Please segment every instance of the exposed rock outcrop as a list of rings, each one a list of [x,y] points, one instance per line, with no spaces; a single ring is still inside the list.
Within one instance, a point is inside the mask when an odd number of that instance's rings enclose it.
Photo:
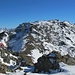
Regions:
[[[58,60],[57,62],[58,57],[57,57],[56,53],[51,53],[48,55],[43,55],[42,57],[38,58],[37,63],[34,64],[35,67],[34,72],[50,72],[52,70],[56,70],[60,71],[60,66]]]

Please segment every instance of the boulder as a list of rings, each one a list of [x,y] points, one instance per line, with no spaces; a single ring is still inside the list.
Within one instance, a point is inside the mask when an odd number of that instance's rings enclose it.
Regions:
[[[38,58],[37,63],[34,64],[35,68],[34,67],[34,72],[39,72],[37,73],[41,72],[45,72],[43,73],[48,72],[49,72],[50,74],[51,70],[60,70],[59,62],[57,62],[58,57],[57,59],[56,56],[56,54],[55,53],[51,53],[47,55],[43,55],[42,57]]]

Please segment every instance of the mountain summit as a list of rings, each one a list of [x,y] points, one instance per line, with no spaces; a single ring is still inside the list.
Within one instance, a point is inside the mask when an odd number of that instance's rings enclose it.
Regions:
[[[1,67],[1,71],[2,69],[1,74],[2,72],[6,72],[8,70],[13,71],[12,70],[12,69],[10,70],[10,68],[13,64],[14,68],[14,70],[18,67],[19,67],[23,65],[28,65],[26,66],[30,65],[35,67],[34,72],[37,72],[37,68],[39,73],[41,71],[45,71],[43,72],[47,71],[45,70],[49,71],[49,69],[58,69],[60,71],[61,69],[59,63],[61,62],[65,63],[69,65],[75,65],[75,25],[70,23],[71,22],[65,21],[62,22],[58,20],[51,20],[45,21],[45,20],[43,21],[28,22],[20,24],[17,28],[13,29],[0,29],[0,62],[1,62],[0,66],[3,65],[6,70],[4,71],[3,70]],[[44,68],[43,66],[44,64]],[[47,62],[44,62],[45,61]]]
[[[29,22],[20,24],[14,31],[11,35],[11,38],[9,42],[9,45],[12,49],[13,50],[16,52],[20,52],[24,54],[22,55],[26,54],[24,55],[33,57],[34,63],[36,60],[37,59],[44,54],[48,54],[53,51],[57,51],[58,52],[63,56],[63,55],[67,55],[67,54],[71,56],[71,57],[75,57],[75,25],[74,25],[67,21],[64,21],[62,22],[58,20],[50,20],[46,21],[41,21]]]

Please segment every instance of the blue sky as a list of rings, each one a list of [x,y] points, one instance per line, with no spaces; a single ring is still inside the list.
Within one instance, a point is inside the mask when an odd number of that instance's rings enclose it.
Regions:
[[[0,0],[0,28],[6,28],[4,27],[9,28],[14,28],[18,26],[20,24],[24,22],[32,22],[38,20],[44,20],[59,19],[60,21],[67,20],[71,22],[71,23],[75,23],[75,0]]]

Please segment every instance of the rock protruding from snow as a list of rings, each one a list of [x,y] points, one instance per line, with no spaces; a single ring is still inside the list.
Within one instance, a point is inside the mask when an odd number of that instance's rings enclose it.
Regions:
[[[57,58],[58,59],[55,53],[51,53],[48,55],[43,55],[42,57],[38,58],[37,63],[36,62],[34,66],[35,66],[34,72],[49,72],[50,74],[51,70],[60,70],[59,62],[57,62]]]

